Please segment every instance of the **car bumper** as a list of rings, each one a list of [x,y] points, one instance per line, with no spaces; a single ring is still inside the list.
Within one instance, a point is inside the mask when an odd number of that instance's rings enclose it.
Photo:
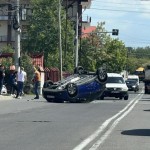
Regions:
[[[128,92],[126,91],[104,91],[102,95],[102,96],[107,97],[123,97],[128,95]]]

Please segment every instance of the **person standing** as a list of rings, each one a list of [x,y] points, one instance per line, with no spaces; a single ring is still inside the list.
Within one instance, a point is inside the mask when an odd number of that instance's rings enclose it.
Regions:
[[[33,99],[39,99],[39,89],[41,82],[41,76],[39,70],[37,70],[34,66],[34,75],[32,80],[34,84],[34,88],[35,98]]]
[[[20,96],[19,95],[19,93],[17,85],[17,78],[16,80],[17,76],[17,71],[11,71],[10,77],[9,81],[11,89],[10,90],[10,94],[13,96],[15,96],[14,92],[15,93],[16,90],[16,97]]]
[[[18,71],[17,76],[17,82],[18,92],[19,94],[14,98],[21,98],[21,97],[23,93],[24,82],[27,80],[27,76],[26,71],[25,73],[23,66],[22,68],[21,66],[20,71]]]
[[[0,65],[0,96],[1,94],[2,89],[4,82],[5,72],[4,67],[1,63]]]

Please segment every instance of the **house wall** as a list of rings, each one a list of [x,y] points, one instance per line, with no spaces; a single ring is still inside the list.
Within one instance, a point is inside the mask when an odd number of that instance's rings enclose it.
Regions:
[[[0,0],[0,5],[1,3],[0,10],[0,48],[7,45],[12,45],[12,47],[15,47],[15,32],[12,26],[12,21],[13,11],[8,11],[10,8],[11,7],[7,4],[11,4],[13,8],[14,7],[16,3],[16,0]],[[66,6],[66,3],[68,7],[66,7],[68,12],[68,19],[74,22],[74,24],[76,24],[77,18],[77,11],[79,14],[79,32],[81,32],[81,28],[82,14],[82,5],[87,8],[90,6],[91,0],[63,0],[63,6]],[[30,8],[30,0],[19,0],[21,6],[22,4],[22,8]],[[23,31],[22,28],[23,25],[26,25],[26,20],[22,21],[20,21],[21,25],[21,31]],[[23,32],[21,32],[21,39],[23,36]],[[75,25],[74,28],[75,30]],[[80,36],[80,33],[79,34]]]

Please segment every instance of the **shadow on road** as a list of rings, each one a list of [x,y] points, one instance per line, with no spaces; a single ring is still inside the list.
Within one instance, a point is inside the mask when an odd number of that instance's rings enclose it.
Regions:
[[[150,136],[150,129],[135,129],[131,130],[126,130],[121,132],[121,134],[126,135],[139,136]]]
[[[150,109],[146,109],[148,110],[142,110],[145,111],[150,111]]]
[[[147,99],[142,99],[138,101],[143,101],[148,102],[149,101],[150,103],[150,98],[149,100]]]

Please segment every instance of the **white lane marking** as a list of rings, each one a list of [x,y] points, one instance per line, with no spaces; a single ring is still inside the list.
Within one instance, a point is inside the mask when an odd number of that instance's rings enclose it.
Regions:
[[[76,146],[73,150],[82,150],[84,148],[97,137],[98,137],[103,130],[108,126],[110,122],[116,118],[125,111],[127,111],[125,110],[129,108],[127,107],[131,107],[129,106],[133,104],[136,99],[136,97],[137,97],[142,94],[138,94],[134,99],[129,102],[127,106],[118,113],[112,117],[106,120],[95,132],[86,139],[81,142],[80,144]]]
[[[111,133],[113,130],[122,119],[133,109],[138,102],[139,100],[142,96],[142,95],[132,104],[134,105],[130,105],[132,106],[126,111],[117,119],[116,119],[109,129],[110,130],[107,130],[105,134],[95,143],[93,145],[89,150],[97,150],[100,146],[107,138]]]

